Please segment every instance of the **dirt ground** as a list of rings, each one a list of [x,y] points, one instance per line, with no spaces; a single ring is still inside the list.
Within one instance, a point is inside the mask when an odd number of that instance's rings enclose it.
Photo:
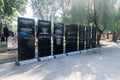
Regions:
[[[7,50],[6,46],[0,46],[0,65],[2,63],[15,61],[17,56],[17,50]]]

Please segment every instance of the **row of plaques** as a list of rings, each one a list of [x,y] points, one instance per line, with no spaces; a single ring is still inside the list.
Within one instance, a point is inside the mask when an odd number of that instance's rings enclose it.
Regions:
[[[64,28],[64,24],[60,23],[54,23],[54,30],[53,35],[52,33],[51,22],[49,21],[38,20],[38,24],[37,33],[36,35],[38,40],[38,58],[42,57],[51,56],[51,43],[53,39],[53,56],[54,55],[63,54],[65,47],[65,52],[68,52],[77,51],[78,42],[78,38],[79,40],[79,50],[82,50],[91,48],[95,48],[96,46],[96,29],[94,26],[93,28],[89,27],[80,26],[79,29],[77,25],[72,25],[70,24],[65,26]],[[18,17],[18,61],[28,60],[30,59],[34,59],[35,57],[35,23],[34,19],[30,19]],[[64,35],[65,37],[65,46],[64,43]],[[53,38],[52,40],[51,35]],[[78,36],[79,35],[79,39]],[[79,34],[78,33],[79,31]]]

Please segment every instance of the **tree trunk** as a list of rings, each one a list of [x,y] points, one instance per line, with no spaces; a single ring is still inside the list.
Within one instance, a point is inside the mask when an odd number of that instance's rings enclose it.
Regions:
[[[101,36],[103,32],[104,31],[98,31],[97,38],[97,46],[100,46],[100,42]]]
[[[114,32],[113,33],[112,41],[114,42],[118,42],[117,41],[118,34]]]
[[[101,36],[103,32],[105,29],[105,27],[102,29],[99,28],[99,22],[98,24],[99,20],[98,19],[99,15],[97,14],[96,3],[95,5],[95,0],[93,0],[94,8],[94,16],[93,21],[95,25],[95,26],[97,29],[98,34],[97,35],[97,46],[100,46],[100,42]]]

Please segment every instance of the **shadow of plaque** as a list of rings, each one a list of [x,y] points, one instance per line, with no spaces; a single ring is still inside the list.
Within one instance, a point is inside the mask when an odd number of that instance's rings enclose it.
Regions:
[[[77,38],[78,26],[76,25],[66,25],[65,37],[66,45],[66,52],[70,52],[77,51]]]
[[[35,28],[34,30],[35,23],[34,19],[31,19],[18,17],[18,61],[28,60],[31,59],[35,58]]]
[[[51,22],[49,21],[38,20],[38,27],[37,31],[38,45],[38,58],[41,57],[46,57],[51,55]]]
[[[63,37],[64,25],[61,23],[54,23],[54,28],[53,41],[54,39],[53,44],[53,55],[63,54]]]
[[[96,36],[96,27],[93,27],[92,30],[92,48],[95,48],[96,46],[96,39],[97,41]]]
[[[85,48],[85,26],[79,26],[79,50],[84,50]]]

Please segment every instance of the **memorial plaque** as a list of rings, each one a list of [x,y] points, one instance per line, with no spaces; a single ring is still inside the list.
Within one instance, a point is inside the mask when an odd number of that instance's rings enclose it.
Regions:
[[[92,48],[95,48],[96,46],[96,27],[93,27],[92,30]]]
[[[38,57],[44,57],[52,55],[51,54],[51,22],[49,21],[38,20],[38,28],[37,32],[38,44]]]
[[[18,17],[18,61],[19,61],[27,60],[35,58],[35,29],[34,26],[35,28],[35,23],[34,19],[31,19]]]
[[[64,30],[64,25],[61,23],[54,23],[54,32],[53,41],[54,39],[53,44],[53,54],[55,55],[59,54],[63,54],[63,30],[64,32],[63,28]]]
[[[79,50],[84,50],[85,48],[85,42],[84,44],[85,40],[85,27],[83,26],[79,26]]]
[[[86,27],[86,49],[88,49],[92,48],[91,41],[91,37],[92,39],[91,34],[92,34],[91,31],[91,27]]]
[[[65,39],[66,41],[66,52],[78,51],[77,50],[77,40],[78,26],[76,25],[66,25]]]

